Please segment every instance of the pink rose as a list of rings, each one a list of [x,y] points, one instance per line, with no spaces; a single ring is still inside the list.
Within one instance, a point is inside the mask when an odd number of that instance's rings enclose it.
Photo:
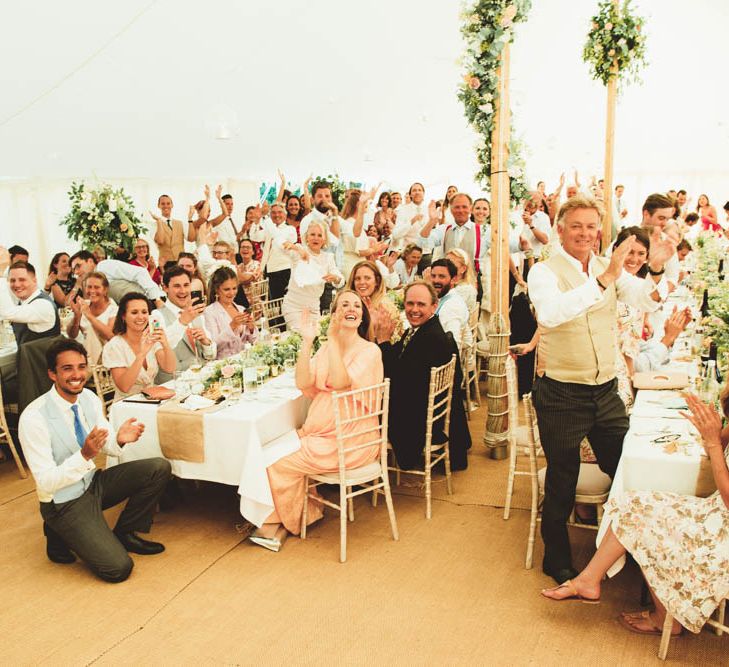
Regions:
[[[613,24],[608,22],[608,23],[605,24],[605,30],[609,31],[612,30],[613,26]]]
[[[515,5],[509,5],[505,10],[501,20],[501,27],[507,27],[511,25],[517,13],[517,9]]]
[[[469,87],[473,90],[477,90],[480,86],[481,84],[480,80],[476,77],[475,76],[470,78],[468,83]]]
[[[224,365],[221,370],[221,374],[223,378],[230,378],[234,376],[235,370],[234,366],[230,365]]]

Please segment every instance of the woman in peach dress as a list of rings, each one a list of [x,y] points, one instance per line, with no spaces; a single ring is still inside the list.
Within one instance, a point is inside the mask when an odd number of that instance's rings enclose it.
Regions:
[[[379,347],[369,340],[370,318],[367,310],[358,294],[350,290],[342,290],[334,301],[327,341],[311,359],[311,350],[318,327],[306,310],[302,313],[301,333],[303,340],[296,369],[296,385],[312,401],[305,423],[299,431],[301,449],[269,466],[268,473],[275,509],[266,524],[282,523],[289,532],[298,535],[301,529],[301,519],[306,492],[304,478],[309,473],[334,472],[338,470],[338,453],[332,392],[353,390],[381,383],[384,377],[383,364]],[[379,446],[373,446],[347,453],[345,461],[347,467],[359,467],[375,461],[379,454]],[[322,504],[309,500],[308,523],[312,523],[323,516]],[[359,431],[367,428],[363,422],[355,426]],[[362,442],[371,439],[371,432],[363,435]],[[347,442],[348,446],[357,444],[354,438]]]

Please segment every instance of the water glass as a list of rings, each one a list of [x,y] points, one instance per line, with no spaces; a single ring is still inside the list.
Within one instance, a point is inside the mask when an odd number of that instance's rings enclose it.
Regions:
[[[254,400],[257,394],[258,388],[258,374],[255,366],[245,366],[243,369],[243,384],[246,400]]]
[[[293,376],[295,373],[296,359],[292,357],[287,357],[284,361],[284,368],[286,376]]]
[[[174,387],[177,399],[183,399],[191,393],[191,383],[185,377],[185,371],[176,371],[174,379]]]

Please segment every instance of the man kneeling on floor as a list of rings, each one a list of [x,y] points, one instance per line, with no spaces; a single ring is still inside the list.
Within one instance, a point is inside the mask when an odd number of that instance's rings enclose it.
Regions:
[[[74,340],[63,339],[52,344],[47,351],[48,374],[55,386],[30,404],[20,416],[19,435],[25,457],[36,483],[47,542],[47,556],[55,563],[73,563],[76,559],[73,552],[100,578],[109,582],[121,582],[129,577],[134,564],[127,552],[148,555],[165,551],[162,544],[142,539],[134,531],[149,532],[158,499],[170,477],[170,463],[162,458],[144,459],[118,465],[105,470],[97,470],[93,460],[102,449],[108,455],[119,456],[125,444],[136,442],[144,431],[144,425],[132,418],[123,423],[115,433],[104,416],[100,399],[92,392],[84,388],[87,380],[87,354],[85,348]],[[127,504],[112,531],[106,523],[102,511],[126,500]]]

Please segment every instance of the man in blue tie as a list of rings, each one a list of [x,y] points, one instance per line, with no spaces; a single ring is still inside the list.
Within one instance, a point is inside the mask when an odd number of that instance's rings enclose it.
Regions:
[[[35,479],[47,543],[47,556],[55,563],[73,563],[76,559],[74,552],[100,579],[115,583],[128,579],[134,564],[127,552],[148,555],[164,552],[164,545],[140,538],[135,531],[149,532],[154,510],[170,476],[170,463],[162,458],[144,459],[118,465],[105,470],[97,470],[94,459],[100,451],[119,457],[123,446],[138,441],[145,427],[132,418],[124,422],[115,433],[103,415],[101,402],[94,393],[84,388],[87,378],[87,355],[83,346],[74,340],[60,339],[49,347],[46,357],[49,376],[55,386],[27,406],[20,417],[19,436],[28,465]],[[102,511],[128,499],[113,531],[106,523]]]

